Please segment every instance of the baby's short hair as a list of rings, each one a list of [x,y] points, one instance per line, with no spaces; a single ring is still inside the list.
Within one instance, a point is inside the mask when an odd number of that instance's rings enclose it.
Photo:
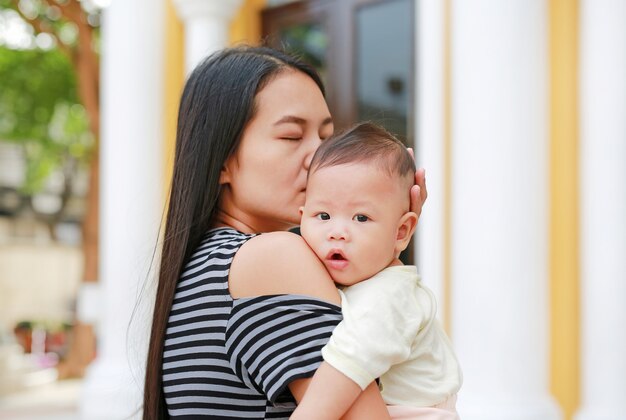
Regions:
[[[414,160],[403,143],[382,127],[370,122],[363,122],[356,125],[344,131],[335,134],[321,144],[312,158],[309,173],[310,174],[321,168],[353,163],[366,163],[371,162],[390,176],[398,176],[402,178],[408,175],[413,181],[416,169]]]

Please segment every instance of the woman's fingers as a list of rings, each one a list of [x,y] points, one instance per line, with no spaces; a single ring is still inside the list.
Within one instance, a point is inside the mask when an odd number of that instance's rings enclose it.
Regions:
[[[418,168],[415,174],[415,185],[411,189],[410,193],[411,201],[411,206],[410,210],[416,213],[419,219],[421,213],[423,205],[427,198],[427,192],[425,180],[425,168]],[[409,147],[407,149],[410,155],[414,158],[414,153],[413,149]]]
[[[416,171],[415,178],[415,185],[411,189],[410,193],[411,201],[411,211],[415,212],[419,217],[421,213],[423,205],[427,198],[427,192],[425,180],[425,172],[424,168],[421,168]]]
[[[416,182],[416,183],[420,188],[420,197],[423,205],[427,198],[427,191],[425,177],[425,169],[423,168],[419,168],[416,172],[415,178]]]

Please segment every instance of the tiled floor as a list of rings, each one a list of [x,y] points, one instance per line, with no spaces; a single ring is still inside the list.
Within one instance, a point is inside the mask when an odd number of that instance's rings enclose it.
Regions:
[[[82,380],[64,380],[45,385],[36,386],[14,393],[6,395],[0,395],[0,420],[79,420],[78,409],[78,401],[80,394],[82,384]]]

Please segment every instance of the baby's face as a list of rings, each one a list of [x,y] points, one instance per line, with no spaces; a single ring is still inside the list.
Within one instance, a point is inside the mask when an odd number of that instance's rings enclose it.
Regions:
[[[325,266],[336,283],[350,285],[369,278],[392,263],[396,257],[396,241],[400,219],[407,210],[409,191],[402,188],[403,183],[396,177],[392,177],[378,169],[374,165],[363,163],[357,163],[320,168],[310,174],[307,185],[305,206],[301,210],[301,232],[303,237]]]

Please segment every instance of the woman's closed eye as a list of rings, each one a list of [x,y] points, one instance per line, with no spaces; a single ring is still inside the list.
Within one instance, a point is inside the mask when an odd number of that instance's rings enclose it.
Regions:
[[[319,130],[319,137],[321,141],[323,141],[327,139],[331,136],[333,135],[334,130],[334,126],[332,122],[332,120],[329,116],[322,124]]]
[[[300,130],[297,130],[293,131],[285,131],[279,134],[278,138],[282,140],[297,141],[302,139],[303,138],[303,134]]]
[[[319,137],[321,141],[325,141],[326,140],[330,137],[331,137],[333,133],[331,129],[331,131],[327,133],[320,133]]]
[[[368,216],[362,214],[358,214],[354,216],[353,219],[354,220],[358,222],[365,222],[369,220],[370,220]]]

